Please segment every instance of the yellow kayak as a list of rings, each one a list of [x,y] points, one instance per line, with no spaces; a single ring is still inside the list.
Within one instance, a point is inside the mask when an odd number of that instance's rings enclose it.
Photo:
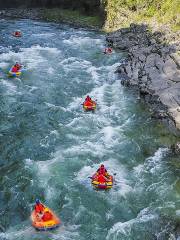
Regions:
[[[47,211],[51,214],[52,218],[51,219],[46,221],[41,219],[43,218],[39,216],[40,215],[36,213],[35,210],[32,211],[31,216],[32,226],[37,230],[42,231],[51,230],[57,228],[61,223],[60,219],[59,219],[51,209],[46,207],[45,210],[46,213]]]

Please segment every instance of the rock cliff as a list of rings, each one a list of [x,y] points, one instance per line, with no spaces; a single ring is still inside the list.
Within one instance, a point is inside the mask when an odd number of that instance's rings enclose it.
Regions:
[[[180,34],[169,32],[166,28],[163,34],[163,31],[150,31],[146,25],[141,25],[131,24],[129,28],[123,28],[107,35],[107,41],[114,47],[128,52],[128,56],[124,63],[119,66],[117,70],[121,79],[122,84],[126,86],[137,86],[141,95],[151,106],[154,112],[154,116],[166,122],[171,130],[176,134],[180,135],[180,51],[180,46],[179,44]]]

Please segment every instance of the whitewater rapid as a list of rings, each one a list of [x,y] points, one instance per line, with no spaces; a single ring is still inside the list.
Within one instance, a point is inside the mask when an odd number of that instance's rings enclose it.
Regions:
[[[117,67],[124,59],[124,53],[114,51],[113,55],[104,55],[105,38],[103,34],[82,29],[74,29],[68,26],[28,20],[7,20],[0,22],[0,28],[2,37],[1,44],[0,64],[1,120],[0,128],[1,154],[0,162],[1,166],[0,174],[0,240],[50,240],[71,240],[121,240],[165,240],[175,233],[175,225],[179,215],[179,195],[177,184],[179,177],[176,156],[173,164],[170,154],[169,144],[173,138],[164,127],[151,118],[150,114],[142,102],[138,100],[136,91],[126,89],[122,87],[118,76],[114,73]],[[55,211],[62,221],[61,227],[51,232],[38,232],[33,229],[29,218],[35,198],[40,198],[43,202]],[[94,191],[89,178],[103,162],[110,174],[115,174],[115,186],[109,191]],[[7,73],[12,64],[17,61],[23,63],[26,69],[20,78],[9,79]],[[97,101],[97,110],[93,113],[83,111],[82,104],[87,94]],[[23,32],[23,37],[15,40],[10,33],[17,28]]]

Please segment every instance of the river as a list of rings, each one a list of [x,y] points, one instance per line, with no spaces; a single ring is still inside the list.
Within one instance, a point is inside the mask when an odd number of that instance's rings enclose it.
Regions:
[[[169,146],[175,139],[162,125],[152,118],[144,103],[138,100],[136,91],[127,89],[123,87],[114,71],[124,57],[124,53],[115,52],[111,55],[104,55],[102,52],[105,45],[105,36],[100,33],[83,29],[77,29],[64,25],[28,20],[9,20],[0,20],[1,43],[0,50],[0,91],[1,95],[0,110],[0,240],[132,240],[168,240],[175,230],[176,223],[180,218],[180,189],[178,157],[172,156]],[[32,228],[29,217],[36,197],[55,211],[62,221],[60,228],[51,232],[38,232]],[[111,174],[116,173],[114,187],[108,191],[95,191],[92,187],[89,177],[93,174],[102,162]],[[16,60],[26,65],[26,69],[20,78],[8,78],[7,72]],[[82,102],[87,94],[97,100],[98,106],[94,113],[82,111]],[[24,33],[22,38],[14,38],[11,34],[15,29],[19,29]]]

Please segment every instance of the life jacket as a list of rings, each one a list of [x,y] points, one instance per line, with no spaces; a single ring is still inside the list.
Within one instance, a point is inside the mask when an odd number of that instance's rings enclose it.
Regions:
[[[49,212],[45,212],[42,217],[43,222],[44,221],[48,221],[52,219],[53,215],[48,211]]]
[[[88,95],[85,100],[86,101],[92,101],[90,97]]]
[[[17,64],[16,67],[18,71],[21,69],[21,65]]]
[[[16,36],[21,36],[21,32],[17,31],[13,34]]]
[[[106,177],[105,179],[104,175],[100,174],[98,177],[98,182],[103,183],[107,182],[106,181]]]
[[[84,104],[85,106],[89,106],[89,107],[93,106],[93,102],[91,101],[85,101]]]
[[[43,204],[39,203],[37,204],[36,204],[34,208],[35,208],[36,213],[42,213],[44,211],[45,207],[44,208]]]
[[[107,49],[108,53],[112,53],[112,49],[110,48]]]
[[[101,168],[101,167],[96,171],[100,174],[101,174],[105,175],[107,172],[108,171],[104,168]]]
[[[105,48],[104,54],[105,52],[105,54],[108,53],[112,53],[112,49],[110,48]]]
[[[19,70],[17,66],[13,66],[13,67],[11,71],[16,73],[17,71],[18,73],[18,69]]]

